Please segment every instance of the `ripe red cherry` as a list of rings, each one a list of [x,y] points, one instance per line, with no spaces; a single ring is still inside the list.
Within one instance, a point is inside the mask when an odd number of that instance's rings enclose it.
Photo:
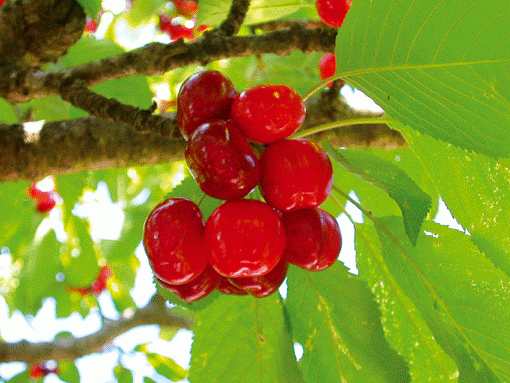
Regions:
[[[352,0],[316,0],[316,7],[318,14],[322,21],[334,27],[340,28],[342,25],[346,15],[350,8]]]
[[[240,133],[231,121],[218,120],[210,123],[204,124],[192,133],[187,143],[185,157],[191,173],[202,190],[207,194],[215,198],[227,200],[241,198],[249,194],[260,181],[260,170],[259,161],[245,137]]]
[[[158,279],[162,286],[173,293],[181,299],[187,302],[193,302],[205,297],[214,291],[217,287],[220,281],[221,276],[208,264],[202,273],[189,282],[181,285],[174,285]]]
[[[277,291],[284,280],[285,280],[288,268],[288,262],[282,258],[279,263],[268,273],[262,276],[241,278],[231,278],[232,283],[236,285],[243,290],[258,298],[266,297]]]
[[[191,18],[196,15],[196,14],[198,10],[198,4],[195,2],[190,0],[186,1],[174,0],[174,4],[178,13],[183,16],[188,17],[186,18]]]
[[[143,241],[148,258],[155,275],[160,279],[171,284],[184,284],[197,277],[207,267],[207,257],[203,239],[205,224],[198,206],[191,201],[183,198],[170,198],[159,204],[150,214],[145,223]]]
[[[36,209],[41,213],[46,213],[53,209],[57,203],[57,202],[61,201],[61,197],[56,190],[43,190],[39,189],[36,182],[33,182],[27,190],[27,193],[29,197],[37,202]]]
[[[327,199],[331,192],[333,183],[333,171],[331,162],[326,152],[318,145],[311,141],[303,139],[281,140],[266,147],[260,158],[261,172],[260,190],[267,203],[282,211],[287,211],[318,206]]]
[[[335,74],[336,70],[336,58],[334,54],[332,53],[327,53],[320,59],[319,66],[320,73],[321,79],[325,80],[326,79],[333,76]],[[326,86],[331,86],[333,82],[329,82]]]
[[[113,273],[111,269],[108,265],[106,265],[101,268],[99,273],[96,279],[92,284],[90,289],[91,291],[94,295],[98,295],[105,290],[107,285],[107,281],[111,276]]]
[[[304,269],[312,271],[319,271],[327,268],[334,264],[339,255],[341,247],[342,241],[341,235],[338,223],[332,215],[319,208],[301,209],[284,213],[283,217],[286,239],[286,246],[284,254],[284,258],[289,262]]]
[[[219,281],[218,289],[221,293],[231,295],[247,295],[248,293],[240,288],[234,284],[233,283],[231,279],[226,277],[221,276],[220,283]]]
[[[215,119],[219,119],[226,120],[230,118],[231,105],[237,93],[233,83],[225,76],[219,72],[214,70],[207,70],[193,74],[182,85],[179,92],[177,100],[177,120],[178,126],[185,139],[188,139],[192,132],[204,123],[207,123]]]
[[[284,228],[279,215],[274,209],[265,203],[257,200],[237,200],[235,201],[228,201],[219,206],[211,215],[206,224],[205,235],[206,243],[210,252],[210,263],[219,274],[228,277],[251,277],[264,275],[274,268],[281,258],[285,244]]]
[[[251,141],[263,144],[268,144],[277,140],[286,138],[296,131],[303,124],[306,114],[306,109],[303,100],[297,92],[288,86],[282,85],[273,85],[262,85],[247,89],[239,94],[234,101],[232,105],[232,119],[246,137]]]

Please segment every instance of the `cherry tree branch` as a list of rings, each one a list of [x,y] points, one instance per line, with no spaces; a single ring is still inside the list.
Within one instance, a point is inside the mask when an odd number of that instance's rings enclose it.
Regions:
[[[227,36],[232,36],[237,34],[244,20],[246,14],[249,8],[250,0],[234,0],[228,14],[226,19],[222,22],[218,29],[222,33]]]
[[[191,319],[176,315],[167,308],[164,299],[157,293],[144,308],[136,310],[131,317],[118,319],[107,323],[97,332],[87,336],[79,338],[73,337],[59,338],[51,342],[32,343],[27,341],[22,341],[15,343],[0,343],[0,363],[19,361],[32,365],[45,360],[73,360],[100,350],[118,336],[133,328],[143,325],[157,325],[187,329],[191,329],[192,323]]]

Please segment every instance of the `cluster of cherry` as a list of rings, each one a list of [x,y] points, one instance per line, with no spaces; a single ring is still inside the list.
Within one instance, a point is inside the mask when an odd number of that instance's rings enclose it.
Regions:
[[[145,223],[143,242],[150,264],[160,284],[184,300],[190,302],[204,297],[216,289],[228,294],[251,294],[257,297],[264,297],[276,291],[285,278],[289,263],[314,271],[322,270],[332,265],[338,257],[341,246],[341,235],[336,219],[318,206],[328,198],[333,185],[333,169],[328,155],[314,142],[304,139],[288,139],[304,122],[306,111],[303,100],[292,88],[282,85],[260,85],[238,93],[230,80],[218,71],[206,70],[193,75],[182,84],[177,101],[177,119],[179,128],[187,141],[185,156],[189,170],[200,188],[209,196],[226,201],[219,205],[205,222],[199,207],[193,202],[184,198],[170,198],[159,204],[151,213]],[[265,202],[244,198],[258,185]],[[248,140],[264,148],[259,159]]]

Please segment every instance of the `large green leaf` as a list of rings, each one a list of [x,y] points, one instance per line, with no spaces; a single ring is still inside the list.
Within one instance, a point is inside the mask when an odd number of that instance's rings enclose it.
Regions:
[[[423,316],[437,341],[456,362],[460,371],[459,382],[507,382],[510,377],[510,329],[508,325],[510,306],[502,297],[510,294],[510,278],[490,262],[486,257],[475,248],[467,234],[429,222],[423,225],[429,234],[423,234],[415,247],[410,246],[396,217],[387,217],[376,221],[380,240],[382,245],[384,262],[399,285]]]
[[[384,190],[398,205],[402,213],[406,232],[412,243],[416,245],[416,240],[422,223],[426,216],[431,206],[431,197],[426,194],[405,172],[390,162],[372,155],[368,152],[353,150],[335,150],[328,142],[324,141],[322,145],[329,155],[348,170],[356,174],[366,181]]]
[[[337,61],[337,74],[351,84],[361,89],[376,101],[393,119],[452,144],[496,157],[510,155],[510,52],[510,36],[508,29],[510,14],[508,3],[500,0],[417,0],[413,1],[403,0],[356,0],[353,4],[337,37],[336,49]]]
[[[228,383],[232,382],[255,383],[302,383],[303,381],[298,368],[288,327],[286,323],[280,298],[278,293],[262,299],[258,299],[248,296],[229,296],[223,295],[205,309],[197,314],[194,329],[194,339],[189,379],[191,383]]]
[[[433,139],[411,130],[407,130],[405,135],[413,150],[426,166],[442,197],[455,217],[472,235],[473,242],[492,260],[495,265],[504,271],[510,276],[510,238],[508,234],[510,230],[510,202],[507,198],[510,194],[510,161],[506,160],[495,161],[482,155],[474,154]],[[442,153],[438,158],[437,153]]]
[[[448,382],[457,381],[458,373],[457,367],[453,361],[442,349],[434,339],[434,337],[422,316],[397,282],[383,260],[381,244],[374,226],[369,223],[356,225],[356,254],[359,277],[365,279],[375,295],[381,311],[381,320],[388,343],[401,355],[405,358],[409,366],[412,382],[417,383],[430,381],[437,382]]]
[[[408,367],[397,353],[389,347],[385,339],[380,320],[380,314],[373,295],[362,280],[348,273],[347,269],[338,262],[333,266],[319,273],[304,271],[295,267],[289,269],[287,306],[294,336],[304,346],[304,353],[300,363],[307,382],[338,382],[363,383],[389,382],[402,383],[410,381]]]
[[[252,0],[249,9],[244,20],[244,25],[256,24],[282,18],[299,10],[302,5],[300,0]],[[197,24],[206,24],[212,26],[218,26],[226,17],[232,4],[232,0],[201,0],[200,3]]]

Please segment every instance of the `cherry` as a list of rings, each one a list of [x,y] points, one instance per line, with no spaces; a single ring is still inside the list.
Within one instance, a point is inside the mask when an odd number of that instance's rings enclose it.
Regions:
[[[279,263],[268,273],[264,275],[256,277],[234,278],[230,279],[233,284],[236,285],[243,290],[258,298],[265,297],[277,291],[284,280],[285,280],[288,268],[288,262],[282,258]]]
[[[319,271],[327,268],[334,264],[339,255],[342,243],[340,229],[337,221],[332,215],[319,208],[301,209],[284,213],[283,217],[286,239],[286,245],[284,254],[284,258],[291,263],[304,269],[312,271]]]
[[[336,58],[334,54],[332,53],[327,53],[320,59],[319,66],[320,73],[321,79],[325,80],[326,79],[333,76],[335,74],[336,70]],[[332,84],[332,82],[330,82],[326,85],[330,87]]]
[[[316,7],[318,14],[322,21],[334,27],[340,28],[342,25],[346,15],[350,8],[352,0],[316,0]]]
[[[260,171],[259,162],[247,140],[237,129],[231,121],[218,120],[213,122],[204,124],[192,133],[187,143],[185,157],[191,173],[202,190],[207,194],[215,198],[227,200],[240,198],[245,196],[253,190],[260,180]]]
[[[163,287],[173,293],[181,299],[187,302],[191,302],[196,301],[205,297],[214,291],[217,287],[220,281],[221,276],[208,264],[202,273],[188,283],[177,285],[169,284],[162,280],[158,279],[158,280]]]
[[[36,201],[36,209],[41,213],[46,213],[53,209],[56,206],[57,202],[61,201],[61,198],[57,191],[53,189],[47,190],[41,190],[36,182],[33,182],[27,190],[27,193],[30,198]],[[45,181],[46,187],[49,183]]]
[[[99,273],[96,279],[92,284],[90,289],[93,294],[97,296],[98,295],[103,291],[105,290],[107,285],[107,281],[113,273],[111,269],[108,265],[106,265],[101,268]]]
[[[219,72],[214,70],[206,70],[192,75],[181,85],[177,100],[177,121],[179,128],[185,139],[188,139],[191,134],[195,130],[203,123],[207,123],[215,119],[221,119],[226,120],[230,118],[230,112],[232,103],[236,95],[236,89],[231,81],[225,76]]]
[[[203,237],[205,225],[200,209],[196,204],[189,200],[177,197],[168,199],[157,205],[146,220],[144,228],[143,243],[150,263],[156,276],[160,279],[171,284],[184,284],[197,277],[207,267],[207,260]]]
[[[177,13],[190,19],[195,16],[198,10],[198,5],[196,2],[189,0],[187,1],[175,0],[173,1],[177,11]]]
[[[190,40],[195,40],[194,29],[194,21],[190,21],[191,25],[192,26],[188,26],[187,23],[181,24],[178,18],[171,18],[164,14],[159,14],[160,22],[160,31],[167,33],[170,37],[171,41],[176,41],[182,38]]]
[[[254,200],[237,200],[224,202],[211,215],[206,223],[205,236],[206,243],[210,252],[210,262],[214,269],[221,275],[234,278],[241,277],[251,277],[264,275],[274,268],[281,258],[285,244],[284,228],[279,215],[274,209],[262,201]]]
[[[97,29],[99,25],[97,21],[95,19],[89,18],[87,16],[87,21],[84,30],[85,31],[89,33],[94,33]]]
[[[218,288],[219,291],[224,294],[235,295],[247,295],[248,293],[239,287],[235,285],[232,281],[232,279],[225,277],[221,276]]]
[[[52,368],[48,368],[45,361],[40,363],[35,365],[32,365],[29,372],[29,377],[37,379],[41,379],[48,375],[48,374],[53,373],[58,374],[59,372],[58,367]]]
[[[333,171],[331,162],[326,152],[318,145],[311,141],[303,139],[283,140],[268,145],[260,157],[261,173],[260,189],[267,203],[281,211],[287,211],[318,206],[327,199],[331,192],[333,183]]]
[[[260,85],[243,91],[237,96],[232,105],[232,119],[246,137],[253,142],[264,144],[268,144],[277,140],[286,138],[296,131],[303,124],[306,114],[306,109],[303,100],[296,91],[285,85]]]

